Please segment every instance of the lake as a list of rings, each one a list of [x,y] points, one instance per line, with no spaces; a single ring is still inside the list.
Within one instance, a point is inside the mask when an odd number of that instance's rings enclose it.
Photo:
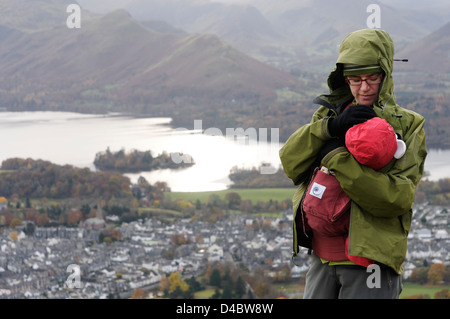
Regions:
[[[281,146],[276,137],[269,140],[263,136],[264,131],[257,131],[253,139],[235,138],[217,129],[202,127],[205,131],[199,130],[188,131],[181,128],[174,129],[169,126],[171,118],[137,118],[114,114],[104,115],[93,115],[65,112],[0,112],[0,133],[3,137],[0,152],[0,161],[14,157],[42,159],[61,165],[69,164],[78,167],[86,167],[95,170],[93,163],[96,153],[109,149],[113,152],[123,149],[129,151],[134,149],[142,151],[151,150],[154,157],[164,152],[162,151],[189,154],[194,158],[195,165],[189,168],[178,170],[164,170],[134,174],[127,174],[133,182],[140,176],[144,176],[151,184],[157,181],[165,181],[173,191],[206,191],[226,189],[230,183],[228,175],[232,167],[249,168],[258,167],[263,163],[269,163],[272,170],[280,166],[278,151]],[[428,180],[450,177],[450,150],[430,150],[424,169],[429,172]],[[243,129],[250,133],[249,128]]]
[[[210,131],[211,135],[203,134],[199,130],[191,131],[169,128],[170,118],[139,118],[115,115],[91,115],[62,112],[0,112],[0,134],[4,136],[0,154],[0,161],[14,157],[41,159],[62,165],[67,164],[95,169],[93,163],[96,153],[109,149],[113,152],[123,149],[127,151],[134,149],[142,151],[151,150],[153,156],[160,155],[163,151],[188,154],[192,156],[196,164],[190,168],[178,170],[165,170],[126,175],[134,181],[142,174],[151,184],[157,181],[166,181],[173,191],[202,191],[226,189],[230,182],[228,175],[233,165],[244,168],[259,167],[262,162],[269,163],[275,167],[279,166],[278,145],[269,143],[262,139],[258,141],[234,140],[224,136],[211,136],[220,132],[204,127],[202,128]]]

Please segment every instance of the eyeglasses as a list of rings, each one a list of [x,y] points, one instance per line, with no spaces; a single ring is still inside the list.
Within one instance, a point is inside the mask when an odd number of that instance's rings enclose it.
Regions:
[[[369,85],[373,85],[381,83],[383,76],[381,75],[374,75],[364,79],[357,77],[348,77],[346,78],[346,82],[351,86],[360,86],[364,81]]]

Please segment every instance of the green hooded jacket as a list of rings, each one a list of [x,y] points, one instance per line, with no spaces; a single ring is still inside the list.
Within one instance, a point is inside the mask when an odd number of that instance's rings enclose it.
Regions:
[[[313,101],[321,106],[314,114],[310,123],[303,126],[293,133],[280,150],[280,158],[285,172],[298,188],[293,198],[294,221],[293,252],[294,257],[299,253],[299,246],[311,248],[309,240],[302,229],[298,211],[302,197],[311,178],[314,163],[321,148],[332,138],[327,131],[327,121],[329,117],[336,117],[347,104],[352,101],[353,97],[343,75],[343,64],[373,65],[378,63],[385,72],[385,76],[380,88],[378,101],[372,105],[378,116],[385,119],[402,138],[407,147],[406,152],[400,159],[393,159],[384,167],[376,171],[358,163],[345,147],[334,149],[323,158],[321,164],[333,171],[342,188],[352,198],[349,232],[349,255],[368,258],[391,267],[400,275],[403,271],[402,265],[407,251],[407,238],[410,228],[416,187],[422,176],[427,153],[424,129],[424,118],[415,112],[405,109],[396,104],[392,74],[394,49],[393,41],[385,31],[376,29],[364,29],[349,34],[341,44],[335,69],[331,72],[328,78],[329,94],[320,96]]]

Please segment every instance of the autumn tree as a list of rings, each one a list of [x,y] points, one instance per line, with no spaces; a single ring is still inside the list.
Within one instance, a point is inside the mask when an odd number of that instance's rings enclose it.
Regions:
[[[209,215],[207,221],[212,224],[216,222],[224,217],[224,213],[222,209],[218,207],[211,207],[209,210]]]
[[[14,229],[16,227],[20,225],[21,225],[22,221],[20,218],[15,217],[15,218],[12,219],[10,223],[10,228]]]
[[[214,268],[210,265],[209,265],[206,270],[204,276],[207,282],[211,281],[210,280],[211,275]]]
[[[25,217],[26,215],[25,220],[34,222],[35,223],[36,223],[39,212],[37,210],[31,209],[27,209],[26,212]]]
[[[445,265],[441,263],[435,263],[430,266],[430,268],[428,272],[428,280],[430,284],[436,284],[443,281],[446,272],[445,269]]]
[[[50,221],[50,219],[46,213],[41,213],[37,218],[37,222],[36,220],[37,225],[43,227],[41,226],[46,226]]]
[[[263,230],[270,229],[272,226],[272,220],[268,219],[264,219],[262,223],[262,228]]]
[[[448,289],[442,289],[434,294],[434,299],[450,299],[450,290]]]
[[[31,206],[30,198],[41,198],[45,197],[58,198],[94,196],[107,198],[116,197],[127,198],[131,197],[130,184],[130,179],[117,172],[93,172],[86,168],[78,168],[68,165],[62,166],[56,165],[50,162],[41,160],[24,160],[16,158],[12,158],[2,162],[2,169],[7,170],[2,176],[0,183],[0,193],[8,196],[12,202],[16,202],[16,209],[20,204],[19,200],[14,200],[13,196],[28,198],[29,206]]]
[[[155,200],[160,200],[164,199],[164,192],[166,192],[170,191],[170,189],[167,184],[168,183],[164,182],[157,181],[152,185],[150,195],[149,193],[149,198]]]
[[[10,239],[13,241],[17,241],[18,239],[18,235],[16,231],[12,231],[10,235]]]
[[[254,288],[254,291],[256,295],[260,298],[264,298],[269,292],[268,282],[257,282]]]
[[[169,284],[169,296],[172,298],[182,298],[189,294],[188,292],[189,288],[188,284],[183,279],[180,273],[176,272],[170,274],[168,278]]]
[[[228,208],[233,209],[238,208],[241,203],[241,197],[238,193],[234,192],[230,192],[225,195],[225,198],[228,203]]]
[[[173,234],[171,239],[173,244],[176,246],[180,246],[184,244],[186,244],[186,238],[184,234]]]
[[[121,239],[122,237],[122,235],[119,229],[115,228],[110,231],[110,235],[113,240],[117,240],[116,241]]]
[[[146,297],[147,292],[145,290],[138,288],[136,289],[135,289],[131,297],[131,299],[144,299],[145,295]]]
[[[83,215],[81,211],[79,210],[71,210],[68,215],[68,217],[67,221],[69,225],[74,225],[76,224],[82,219]]]
[[[240,204],[239,209],[240,210],[243,212],[247,213],[251,213],[253,210],[253,206],[251,200],[242,200]]]
[[[425,284],[427,282],[428,278],[428,269],[424,267],[419,267],[421,268],[414,268],[412,272],[408,279],[408,281],[421,284]]]
[[[185,291],[188,289],[188,285],[187,284],[182,278],[181,274],[177,272],[174,272],[170,274],[168,279],[169,281],[169,292],[173,292],[176,288],[177,287],[179,287],[183,290],[181,291]]]
[[[162,276],[159,283],[160,291],[165,293],[169,291],[169,282],[168,278],[164,275],[165,276]]]

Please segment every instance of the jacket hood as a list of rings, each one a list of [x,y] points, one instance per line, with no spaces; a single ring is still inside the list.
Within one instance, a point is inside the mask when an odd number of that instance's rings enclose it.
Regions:
[[[320,98],[332,104],[352,98],[350,89],[346,83],[343,74],[343,64],[371,65],[378,64],[386,74],[380,87],[379,100],[374,104],[383,109],[387,105],[396,105],[395,96],[393,92],[394,85],[392,76],[393,66],[394,44],[390,36],[386,31],[378,29],[362,29],[349,34],[341,43],[335,69],[330,74],[328,78],[328,84],[330,91],[330,95],[325,95]]]

